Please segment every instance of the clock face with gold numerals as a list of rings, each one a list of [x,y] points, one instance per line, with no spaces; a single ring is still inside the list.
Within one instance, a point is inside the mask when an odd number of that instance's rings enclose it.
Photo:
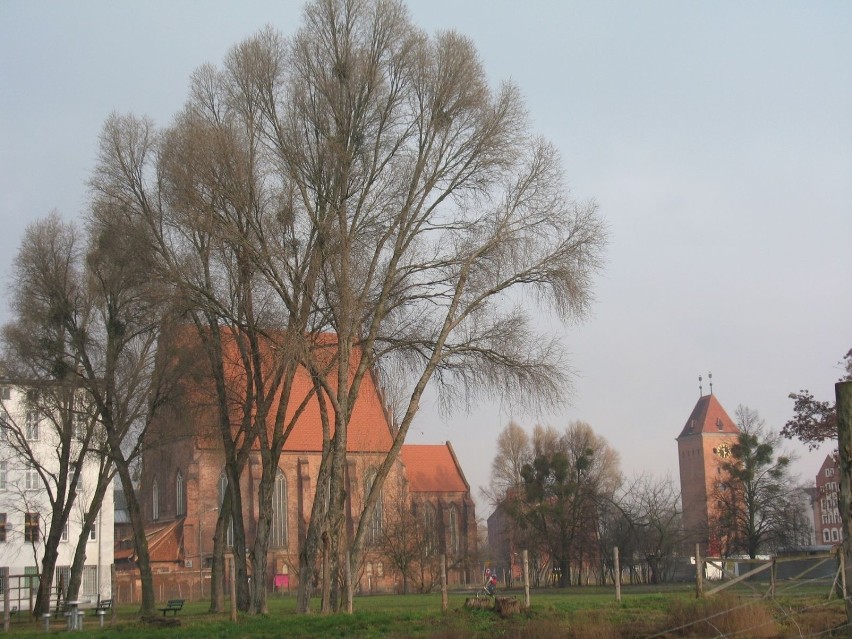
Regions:
[[[722,444],[722,445],[718,447],[717,452],[720,458],[725,459],[729,457],[731,453],[730,447],[726,444]]]

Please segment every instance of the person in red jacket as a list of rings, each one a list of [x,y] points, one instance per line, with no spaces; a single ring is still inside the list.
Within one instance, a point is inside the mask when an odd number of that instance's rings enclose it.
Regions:
[[[490,568],[485,568],[485,582],[483,587],[489,595],[493,596],[496,589],[497,583],[497,579],[495,574],[493,574]]]

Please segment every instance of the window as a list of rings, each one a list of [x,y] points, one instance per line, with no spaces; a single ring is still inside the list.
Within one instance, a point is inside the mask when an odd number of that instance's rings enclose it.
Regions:
[[[453,554],[457,554],[459,551],[459,528],[458,513],[455,505],[451,505],[449,513],[450,541],[450,549]]]
[[[370,523],[367,542],[370,544],[375,544],[379,542],[382,533],[383,507],[383,497],[380,491]],[[365,503],[373,484],[377,476],[377,471],[373,469],[368,472],[365,477],[365,486],[364,499]]]
[[[70,580],[71,566],[57,566],[55,572],[55,584],[59,591],[63,592],[63,595],[67,595],[67,590]]]
[[[39,522],[40,513],[25,513],[24,539],[26,543],[34,543],[38,542],[40,537]]]
[[[4,441],[8,440],[8,428],[10,427],[11,421],[7,411],[4,408],[0,407],[0,440]]]
[[[25,577],[24,581],[25,587],[29,588],[33,591],[37,590],[40,579],[39,578],[39,572],[37,566],[28,566],[30,567],[25,567],[24,572]]]
[[[82,593],[84,596],[91,597],[96,595],[98,591],[97,576],[97,566],[84,566],[82,576]]]
[[[7,486],[7,476],[8,464],[5,460],[0,463],[0,490],[6,490]]]
[[[75,492],[80,493],[82,490],[82,473],[77,470],[79,466],[77,462],[71,462],[69,466],[69,470],[68,479],[69,484],[74,481],[76,476]]]
[[[96,520],[91,529],[89,533],[89,540],[94,542],[97,538],[97,528],[98,520]]]
[[[377,577],[383,577],[383,562],[377,562],[376,565],[376,573]]]
[[[88,424],[89,418],[84,399],[81,397],[77,397],[75,403],[73,421],[75,437],[79,440],[85,440],[88,428]]]
[[[159,491],[158,482],[156,478],[154,478],[152,488],[152,519],[156,521],[159,519]]]
[[[186,514],[186,506],[185,493],[184,480],[181,472],[178,470],[176,478],[175,491],[176,489],[176,515],[181,516]]]
[[[231,514],[224,511],[223,507],[224,501],[228,488],[228,482],[226,474],[223,471],[220,476],[218,485],[219,499],[219,505],[221,511],[227,519],[228,525],[226,536],[226,547],[233,547],[234,541],[234,536],[233,523],[231,520]]]
[[[825,471],[825,476],[828,477],[832,477],[834,473],[834,469],[832,468],[826,468]]]
[[[0,387],[0,400],[7,401],[11,399],[11,390],[9,386]]]
[[[434,554],[437,549],[437,544],[436,515],[434,505],[426,503],[424,509],[424,533],[425,537],[424,541],[425,549],[427,556]]]
[[[716,423],[717,430],[721,431],[724,430],[724,425],[721,419],[722,418],[717,418]]]
[[[823,541],[826,542],[830,542],[830,532],[828,529],[824,529],[823,532]]]
[[[32,466],[28,466],[25,470],[25,490],[36,490],[39,488],[40,480],[38,469]]]
[[[25,436],[28,441],[37,441],[39,438],[39,419],[38,412],[34,410],[28,410],[26,413]]]
[[[4,587],[8,577],[9,572],[9,568],[6,566],[0,568],[0,595],[4,594]]]
[[[837,541],[839,540],[839,536],[838,531],[836,528],[832,528],[831,531],[831,537],[832,541]]]
[[[286,478],[282,471],[278,469],[276,476],[273,495],[272,510],[272,531],[271,544],[275,547],[283,547],[287,545],[287,487]]]
[[[7,538],[7,513],[0,513],[0,542],[6,542]]]

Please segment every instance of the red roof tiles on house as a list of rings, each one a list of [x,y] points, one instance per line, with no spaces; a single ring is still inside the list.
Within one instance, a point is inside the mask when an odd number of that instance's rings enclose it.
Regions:
[[[737,426],[728,415],[715,396],[713,394],[700,397],[680,434],[677,439],[693,435],[705,433],[723,433],[736,434],[740,432]]]
[[[469,492],[469,486],[460,467],[450,444],[448,442],[444,445],[420,445],[408,444],[401,447],[400,457],[405,467],[410,491],[415,492]]]

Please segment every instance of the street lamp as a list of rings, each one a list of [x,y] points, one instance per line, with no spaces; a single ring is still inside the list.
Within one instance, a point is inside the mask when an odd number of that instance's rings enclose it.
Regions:
[[[198,560],[199,566],[200,588],[200,599],[203,599],[203,560],[202,535],[202,526],[203,516],[211,512],[215,512],[219,510],[217,506],[199,513],[198,518]]]

